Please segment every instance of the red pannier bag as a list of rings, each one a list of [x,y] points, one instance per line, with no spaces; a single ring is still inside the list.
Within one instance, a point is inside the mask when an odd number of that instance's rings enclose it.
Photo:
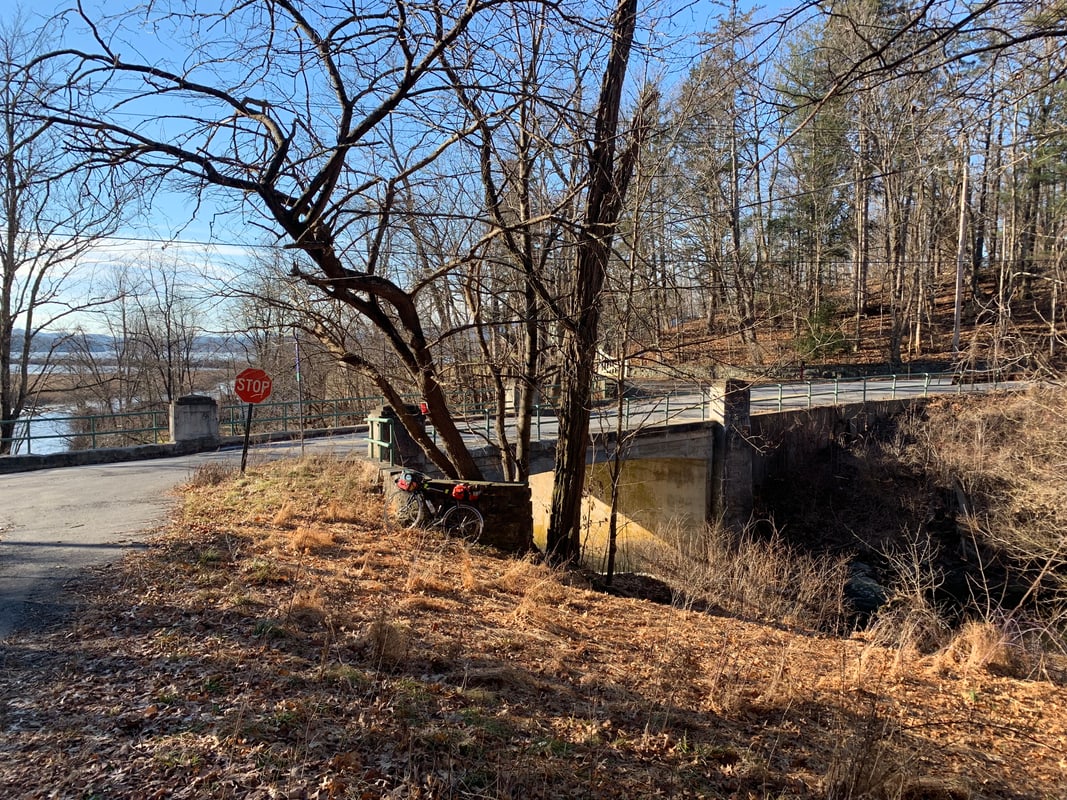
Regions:
[[[416,473],[410,472],[404,472],[395,479],[395,484],[400,490],[409,492],[418,490],[420,484]]]
[[[453,487],[451,494],[453,498],[459,501],[472,501],[477,499],[479,495],[478,491],[469,485],[464,483],[459,483]]]

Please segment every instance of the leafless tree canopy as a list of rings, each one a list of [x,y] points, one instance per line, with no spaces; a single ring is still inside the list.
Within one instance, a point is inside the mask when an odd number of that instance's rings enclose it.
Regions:
[[[10,452],[15,426],[31,402],[39,380],[50,368],[52,353],[35,348],[40,332],[60,330],[69,325],[70,314],[93,306],[92,293],[84,290],[91,277],[84,272],[74,275],[79,259],[104,237],[114,231],[129,199],[128,189],[111,174],[87,172],[66,150],[62,129],[32,112],[43,105],[61,109],[66,97],[57,87],[54,66],[45,61],[24,69],[48,44],[47,32],[33,31],[25,20],[17,16],[0,27],[0,455]]]

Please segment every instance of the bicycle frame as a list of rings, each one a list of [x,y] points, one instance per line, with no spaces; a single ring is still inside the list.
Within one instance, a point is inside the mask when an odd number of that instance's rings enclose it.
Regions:
[[[393,479],[399,493],[386,500],[387,517],[390,513],[401,527],[412,529],[424,526],[441,529],[452,535],[457,535],[463,538],[477,540],[481,535],[484,525],[484,520],[480,511],[472,505],[454,496],[458,489],[472,500],[477,500],[477,493],[468,484],[456,484],[449,486],[434,486],[424,474],[408,470]]]

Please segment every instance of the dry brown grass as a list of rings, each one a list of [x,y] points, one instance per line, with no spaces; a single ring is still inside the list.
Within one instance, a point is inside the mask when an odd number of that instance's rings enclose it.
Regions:
[[[679,605],[710,606],[740,616],[776,621],[817,630],[840,631],[847,625],[848,611],[844,596],[848,558],[807,555],[789,547],[775,534],[765,538],[748,531],[739,537],[716,526],[708,526],[699,532],[677,531],[665,542],[641,544],[630,557],[647,565],[647,571],[666,579]]]
[[[966,666],[964,657],[935,665],[919,660],[892,669],[893,650],[748,613],[704,612],[591,591],[576,576],[420,532],[385,530],[375,483],[340,490],[348,464],[320,462],[260,466],[245,476],[187,491],[181,518],[150,548],[80,588],[86,601],[73,626],[11,640],[0,671],[0,792],[9,797],[153,796],[188,797],[280,796],[318,798],[558,798],[674,797],[823,799],[832,797],[927,798],[1059,798],[1067,794],[1067,689]],[[301,525],[333,533],[333,546],[320,549],[283,547],[295,530],[274,528],[272,519],[288,501]],[[354,512],[350,522],[327,520],[330,492]]]
[[[987,670],[1020,677],[1027,677],[1020,674],[1023,660],[1019,646],[1010,640],[1005,631],[990,622],[966,622],[953,637],[942,655],[952,659],[966,670]]]
[[[301,525],[291,534],[290,545],[296,550],[314,552],[335,546],[335,537],[333,531],[320,526],[312,525]]]
[[[330,500],[327,504],[322,514],[322,519],[326,522],[355,522],[359,517],[353,513],[349,508],[339,500],[335,498]]]
[[[298,589],[294,594],[287,615],[287,619],[294,622],[302,628],[313,629],[323,625],[327,620],[329,614],[328,607],[328,600],[318,587]]]
[[[381,667],[396,668],[405,662],[409,654],[411,646],[411,635],[408,627],[389,618],[389,613],[383,610],[368,626],[359,644],[368,649],[373,663]]]
[[[288,527],[292,525],[297,515],[297,511],[294,503],[290,502],[285,502],[272,517],[271,522],[275,528],[279,528]]]
[[[236,472],[232,464],[220,462],[208,462],[197,467],[187,484],[191,488],[204,488],[216,486],[232,479]]]

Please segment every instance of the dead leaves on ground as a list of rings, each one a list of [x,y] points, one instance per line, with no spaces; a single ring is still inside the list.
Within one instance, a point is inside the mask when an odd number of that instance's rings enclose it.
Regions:
[[[0,792],[9,797],[522,798],[764,797],[1055,798],[1067,795],[1067,693],[1062,686],[1015,680],[941,660],[898,662],[859,637],[842,640],[592,592],[530,560],[518,561],[421,533],[383,530],[380,499],[350,464],[323,462],[267,465],[248,475],[188,488],[182,517],[147,550],[79,585],[83,606],[68,626],[6,641],[0,678]]]

